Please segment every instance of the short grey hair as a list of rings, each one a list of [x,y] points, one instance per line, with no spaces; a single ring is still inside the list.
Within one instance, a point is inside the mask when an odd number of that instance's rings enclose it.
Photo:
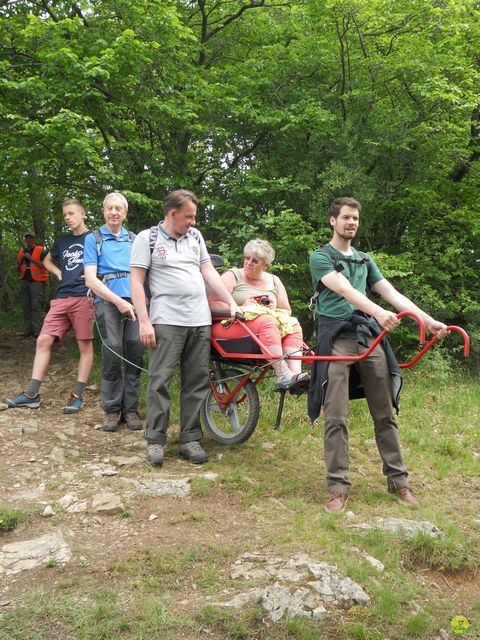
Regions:
[[[244,250],[244,254],[250,254],[260,259],[264,260],[267,265],[271,264],[275,258],[275,251],[268,241],[261,239],[258,238],[251,240],[245,245]]]
[[[128,202],[126,198],[122,193],[118,192],[112,192],[108,194],[104,198],[103,202],[102,207],[104,207],[106,203],[110,198],[114,197],[118,197],[121,201],[126,211],[128,212]]]

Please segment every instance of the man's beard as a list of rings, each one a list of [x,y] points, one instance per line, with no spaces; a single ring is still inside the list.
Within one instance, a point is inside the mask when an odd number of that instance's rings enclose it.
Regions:
[[[337,235],[341,238],[347,240],[351,240],[355,238],[357,230],[353,230],[347,234],[348,233],[343,232],[339,232],[337,229]]]

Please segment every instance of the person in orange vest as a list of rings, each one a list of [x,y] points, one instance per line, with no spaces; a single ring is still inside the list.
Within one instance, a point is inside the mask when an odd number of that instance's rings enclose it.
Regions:
[[[45,249],[42,245],[37,245],[35,241],[35,234],[31,232],[24,233],[25,246],[17,253],[17,267],[20,283],[20,298],[24,316],[25,328],[23,336],[29,336],[38,337],[42,324],[42,314],[45,292],[45,286],[49,276],[49,273],[43,265],[43,260],[47,253]]]

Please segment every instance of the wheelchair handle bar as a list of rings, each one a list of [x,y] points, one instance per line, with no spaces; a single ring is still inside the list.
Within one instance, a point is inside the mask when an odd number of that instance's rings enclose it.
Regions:
[[[278,355],[270,352],[266,346],[262,344],[258,338],[242,320],[238,313],[231,323],[241,323],[243,328],[248,336],[257,344],[261,351],[261,354],[247,354],[226,352],[216,339],[212,338],[212,343],[221,356],[226,359],[244,360],[278,360]],[[316,361],[358,361],[367,358],[389,332],[384,329],[372,342],[368,348],[361,354],[356,356],[334,356],[300,355],[302,356],[289,355],[287,359],[294,360],[298,360],[310,364]],[[410,317],[416,321],[419,327],[419,343],[424,345],[422,349],[417,353],[411,361],[398,365],[402,368],[407,368],[412,366],[418,362],[423,356],[438,340],[437,336],[432,337],[425,345],[426,337],[425,325],[422,319],[416,313],[408,311],[403,311],[397,314],[397,318]],[[465,330],[460,327],[453,325],[447,326],[449,332],[457,332],[463,337],[463,353],[464,357],[468,357],[470,353],[470,340],[468,335]]]

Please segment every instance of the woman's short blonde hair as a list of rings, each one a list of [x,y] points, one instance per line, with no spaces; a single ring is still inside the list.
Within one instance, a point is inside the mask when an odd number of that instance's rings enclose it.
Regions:
[[[273,248],[268,241],[261,239],[257,238],[249,241],[244,248],[244,254],[252,255],[260,259],[264,260],[267,265],[271,264],[275,258],[275,252]]]

